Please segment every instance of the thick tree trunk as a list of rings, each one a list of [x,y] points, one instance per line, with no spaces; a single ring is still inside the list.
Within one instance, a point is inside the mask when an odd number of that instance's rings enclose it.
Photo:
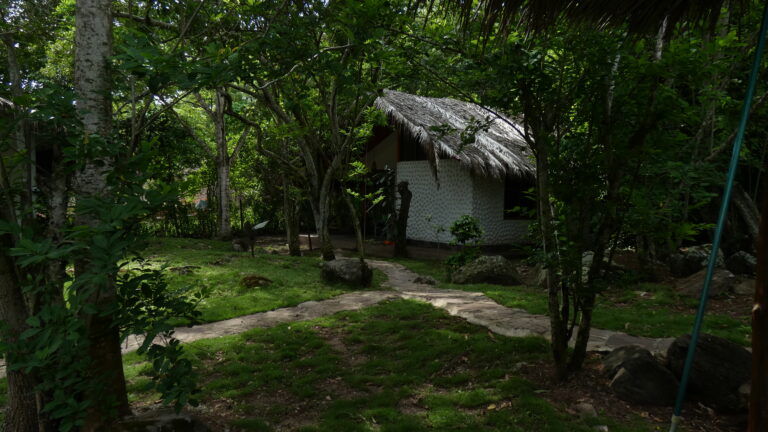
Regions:
[[[75,28],[75,64],[74,71],[78,113],[82,120],[84,145],[94,148],[108,148],[112,132],[111,105],[111,81],[109,68],[112,40],[111,0],[77,0],[76,5]],[[85,396],[94,403],[87,415],[82,429],[89,432],[96,430],[113,419],[130,413],[121,358],[119,330],[109,314],[102,316],[98,313],[88,317],[89,356],[92,364],[92,390]],[[100,160],[88,160],[75,176],[74,188],[79,206],[80,200],[90,197],[107,197],[109,193],[106,181],[111,162],[103,156]],[[114,282],[109,282],[98,289],[92,300],[98,311],[112,310],[117,299]],[[75,222],[79,225],[94,226],[100,222],[94,216],[78,210]],[[82,275],[89,264],[82,262],[76,265],[76,276]]]
[[[760,432],[768,430],[768,182],[763,186],[762,209],[757,246],[757,271],[755,287],[754,305],[752,311],[752,354],[751,385],[748,426],[750,432]]]
[[[282,176],[283,192],[283,207],[286,230],[286,237],[290,256],[301,256],[299,234],[299,216],[298,212],[299,208],[298,204],[295,198],[291,196],[290,183],[284,173]]]
[[[397,189],[400,196],[400,207],[397,213],[396,232],[394,255],[397,257],[407,257],[407,251],[406,246],[407,240],[406,236],[407,232],[407,225],[409,214],[410,205],[412,198],[412,193],[408,188],[408,182],[404,181],[397,184]]]
[[[14,265],[7,253],[7,249],[11,244],[11,240],[7,234],[0,241],[0,295],[0,320],[7,325],[7,329],[3,336],[4,341],[10,345],[17,344],[19,335],[27,328],[26,321],[28,314]],[[35,391],[35,381],[33,377],[21,371],[12,371],[14,361],[12,353],[6,360],[8,395],[8,403],[5,413],[4,431],[38,432],[38,410]]]
[[[330,261],[335,259],[334,249],[331,241],[329,227],[330,200],[329,193],[321,193],[319,198],[310,201],[315,222],[315,226],[318,234],[320,245],[319,247],[324,261]]]

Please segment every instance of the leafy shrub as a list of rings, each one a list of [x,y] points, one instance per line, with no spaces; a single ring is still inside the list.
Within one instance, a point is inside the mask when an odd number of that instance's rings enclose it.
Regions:
[[[462,247],[461,251],[448,257],[445,263],[449,276],[455,271],[466,264],[476,259],[480,254],[479,246],[483,235],[483,231],[476,217],[468,215],[462,215],[449,227],[449,232],[453,235],[454,239],[453,243],[461,245]]]

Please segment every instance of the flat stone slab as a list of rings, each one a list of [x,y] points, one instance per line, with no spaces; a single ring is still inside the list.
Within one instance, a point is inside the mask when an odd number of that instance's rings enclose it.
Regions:
[[[237,334],[255,328],[267,328],[286,323],[309,320],[334,314],[343,311],[356,310],[375,305],[383,301],[400,298],[397,293],[389,291],[362,291],[346,293],[330,299],[319,301],[307,301],[296,306],[278,309],[271,311],[253,314],[221,321],[189,327],[176,328],[174,337],[184,343],[205,339]],[[125,353],[137,350],[143,342],[141,338],[132,336],[123,344],[122,351]],[[155,343],[160,343],[163,341],[158,339]]]
[[[498,334],[515,337],[526,336],[539,336],[550,339],[550,325],[548,316],[530,314],[523,310],[510,308],[500,305],[481,293],[458,290],[437,289],[433,286],[412,282],[418,275],[399,264],[391,262],[368,260],[369,264],[387,275],[388,281],[384,284],[400,292],[403,298],[424,301],[438,308],[446,310],[449,314],[460,317],[471,323],[485,327]],[[590,332],[590,338],[587,350],[609,352],[618,347],[628,345],[640,345],[655,354],[664,354],[674,338],[653,339],[628,335],[624,333],[593,328]]]

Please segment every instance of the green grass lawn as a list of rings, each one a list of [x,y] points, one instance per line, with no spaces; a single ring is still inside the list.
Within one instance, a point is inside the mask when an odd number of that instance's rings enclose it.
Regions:
[[[626,287],[614,288],[599,296],[597,300],[593,321],[593,327],[621,331],[632,335],[650,337],[676,337],[691,332],[697,304],[697,299],[681,297],[668,286],[657,284],[637,284]],[[521,286],[509,287],[486,284],[459,285],[449,283],[443,263],[405,259],[395,260],[416,272],[434,277],[442,288],[481,292],[503,305],[522,309],[535,314],[547,314],[547,293],[539,287]],[[745,346],[750,345],[750,317],[735,318],[730,316],[708,313],[705,318],[703,331],[728,339]]]
[[[315,256],[293,257],[261,252],[252,257],[250,253],[233,252],[229,242],[193,239],[163,239],[153,240],[142,255],[156,265],[166,264],[169,268],[189,266],[201,267],[192,269],[189,274],[179,274],[173,271],[167,271],[168,287],[175,289],[187,286],[203,290],[205,297],[199,307],[203,322],[211,322],[283,307],[294,306],[305,301],[326,299],[356,289],[342,284],[330,284],[322,281],[319,268],[320,260]],[[248,288],[239,285],[244,276],[256,274],[274,281],[269,286]],[[386,276],[375,269],[372,287],[379,289]]]
[[[486,329],[472,325],[422,303],[398,300],[354,312],[345,312],[321,319],[264,329],[255,329],[239,335],[195,342],[187,345],[187,351],[201,378],[203,412],[215,412],[212,428],[228,426],[247,431],[265,431],[288,428],[304,431],[415,431],[438,430],[465,431],[537,431],[588,432],[594,424],[607,424],[615,432],[646,431],[651,427],[639,419],[633,424],[620,424],[604,418],[581,420],[558,409],[540,397],[534,385],[512,372],[514,364],[544,360],[549,356],[548,342],[539,338],[511,338],[489,335]],[[133,354],[126,361],[131,399],[138,404],[154,401],[159,396],[148,391],[147,365]]]

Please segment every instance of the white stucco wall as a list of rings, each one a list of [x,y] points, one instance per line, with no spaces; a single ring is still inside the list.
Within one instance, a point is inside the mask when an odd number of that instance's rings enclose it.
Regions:
[[[524,243],[528,237],[528,227],[532,221],[526,220],[504,220],[504,182],[486,177],[472,176],[473,186],[473,201],[472,215],[478,219],[484,230],[484,244],[492,245],[499,244],[513,244]]]
[[[448,230],[452,223],[462,215],[468,214],[478,218],[485,233],[483,243],[488,245],[520,243],[526,239],[529,221],[503,220],[504,187],[503,182],[487,178],[473,176],[455,160],[440,160],[438,176],[441,182],[439,190],[432,175],[427,161],[410,161],[397,163],[397,182],[405,180],[409,182],[409,188],[413,194],[408,222],[407,237],[414,240],[448,243],[453,239]],[[445,231],[438,234],[436,231],[439,226],[445,227]]]
[[[446,243],[451,241],[452,237],[447,230],[454,221],[462,215],[472,213],[472,182],[468,172],[459,165],[458,161],[450,160],[441,160],[439,167],[440,188],[438,189],[429,167],[429,162],[425,161],[411,161],[397,162],[397,183],[405,180],[409,182],[409,188],[413,194],[409,215],[407,230],[407,238],[415,240]],[[446,230],[438,235],[436,231],[440,225]]]

